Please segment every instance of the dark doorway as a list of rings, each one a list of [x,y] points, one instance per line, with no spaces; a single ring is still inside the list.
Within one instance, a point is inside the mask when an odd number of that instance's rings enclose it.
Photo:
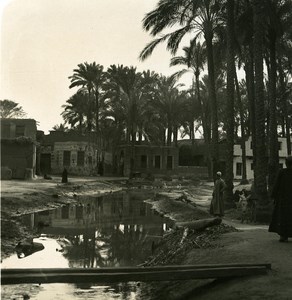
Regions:
[[[167,156],[167,169],[172,169],[173,167],[173,156]]]
[[[51,172],[51,154],[49,153],[43,153],[42,155],[41,153],[40,164],[40,170],[42,174],[50,174]]]

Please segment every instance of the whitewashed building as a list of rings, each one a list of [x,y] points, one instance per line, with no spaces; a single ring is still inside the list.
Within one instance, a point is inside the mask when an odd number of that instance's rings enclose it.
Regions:
[[[242,161],[242,152],[241,145],[239,144],[235,144],[234,147],[234,153],[233,166],[234,178],[237,179],[242,179],[243,166]],[[246,167],[247,179],[251,179],[254,178],[253,165],[253,153],[252,148],[253,146],[251,137],[249,137],[249,139],[245,142],[246,150]],[[279,152],[279,160],[280,168],[284,166],[285,166],[285,159],[287,156],[287,139],[285,138],[278,138]]]

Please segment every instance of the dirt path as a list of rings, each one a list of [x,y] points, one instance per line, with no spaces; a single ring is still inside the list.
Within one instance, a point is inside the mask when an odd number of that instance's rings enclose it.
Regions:
[[[292,239],[287,243],[278,243],[278,234],[268,233],[268,225],[260,224],[243,224],[236,218],[237,214],[233,211],[227,212],[223,219],[223,223],[234,227],[240,231],[223,234],[218,242],[218,247],[206,249],[193,249],[187,253],[181,264],[207,264],[252,263],[270,263],[272,268],[267,275],[236,278],[223,281],[216,281],[209,280],[202,284],[198,284],[198,281],[176,284],[173,289],[169,291],[169,296],[172,292],[171,299],[204,299],[210,300],[225,299],[243,299],[274,299],[287,300],[292,299]],[[197,199],[196,203],[198,208],[207,213],[210,204],[211,196],[211,190],[210,186],[202,185],[204,186],[192,188],[188,190],[192,197]],[[185,291],[191,289],[190,285],[198,285],[198,288],[190,292],[187,298]],[[184,294],[183,298],[179,297]]]
[[[233,225],[242,230],[240,232],[228,233],[223,235],[220,241],[220,247],[214,251],[213,249],[191,251],[185,261],[187,263],[272,263],[272,269],[267,275],[229,280],[221,283],[212,285],[188,299],[292,299],[292,242],[286,243],[278,243],[278,235],[269,233],[266,226],[241,225],[226,220],[226,224]]]

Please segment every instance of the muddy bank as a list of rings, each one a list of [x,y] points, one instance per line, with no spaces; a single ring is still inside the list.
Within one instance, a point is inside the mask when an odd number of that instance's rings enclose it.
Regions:
[[[185,191],[167,191],[169,192],[158,193],[154,200],[148,200],[158,212],[169,217],[178,224],[186,224],[186,226],[177,226],[162,238],[162,239],[154,248],[153,254],[142,266],[177,265],[193,264],[185,260],[190,252],[195,253],[196,249],[203,251],[209,249],[216,251],[217,248],[222,247],[220,243],[221,236],[226,233],[238,231],[234,227],[221,223],[222,219],[218,222],[209,223],[207,228],[202,227],[200,230],[193,229],[192,224],[196,224],[204,221],[202,220],[210,220],[210,216],[207,212],[196,206],[193,195]],[[201,280],[166,282],[145,284],[141,282],[141,297],[147,299],[184,299],[196,290],[214,282],[214,279],[208,280]]]

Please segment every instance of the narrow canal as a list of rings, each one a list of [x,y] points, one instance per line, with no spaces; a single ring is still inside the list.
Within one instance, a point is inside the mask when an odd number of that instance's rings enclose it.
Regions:
[[[173,225],[170,220],[159,215],[144,201],[152,197],[151,193],[147,194],[144,192],[136,191],[132,192],[114,193],[106,196],[79,198],[77,204],[68,205],[52,210],[48,210],[20,217],[23,224],[38,233],[38,237],[33,240],[36,246],[33,250],[19,245],[17,253],[2,261],[1,268],[92,268],[136,266],[144,262],[152,254],[153,250],[164,234]],[[137,282],[133,282],[112,284],[96,282],[84,284],[35,284],[1,285],[1,299],[140,299],[140,286]],[[31,298],[25,298],[27,294]]]

